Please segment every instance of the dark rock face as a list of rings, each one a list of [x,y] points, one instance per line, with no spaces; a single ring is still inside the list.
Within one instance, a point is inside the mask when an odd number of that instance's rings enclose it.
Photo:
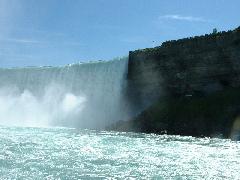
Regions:
[[[149,133],[166,134],[164,133],[171,134],[180,135],[197,136],[224,137],[228,138],[234,136],[239,136],[240,128],[239,124],[240,100],[240,88],[228,88],[221,91],[214,92],[206,96],[196,97],[178,97],[164,98],[157,101],[137,116],[131,121],[123,121],[113,126],[112,129],[123,131],[132,131]]]
[[[227,32],[198,37],[162,43],[162,46],[154,48],[134,51],[129,53],[129,70],[128,75],[130,92],[135,92],[144,104],[147,98],[152,103],[154,99],[163,96],[178,96],[207,94],[215,91],[224,89],[226,87],[236,87],[240,86],[240,29],[235,29],[237,30]]]
[[[147,109],[130,122],[121,123],[114,129],[127,130],[137,130],[145,132],[156,132],[158,133],[167,131],[171,134],[176,134],[200,136],[201,135],[208,136],[212,136],[217,133],[227,138],[231,130],[232,121],[238,115],[240,108],[240,99],[236,102],[231,99],[240,98],[240,89],[235,91],[240,85],[240,27],[232,31],[224,32],[197,37],[166,42],[159,47],[152,48],[134,51],[129,53],[128,86],[128,96],[133,108],[140,109]],[[234,97],[229,95],[229,91],[233,93]],[[225,92],[219,96],[218,92]],[[224,97],[225,93],[229,96]],[[207,106],[202,109],[201,106]]]

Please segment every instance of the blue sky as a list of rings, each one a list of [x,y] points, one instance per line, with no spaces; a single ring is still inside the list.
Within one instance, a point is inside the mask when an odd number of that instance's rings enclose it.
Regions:
[[[93,60],[109,60],[115,57],[119,57],[127,55],[129,50],[132,50],[160,45],[163,41],[204,34],[212,32],[215,27],[219,30],[226,30],[235,28],[240,26],[240,0],[203,0],[199,1],[195,0],[0,0],[0,67],[10,67],[31,66],[50,65],[54,66],[67,64],[81,61],[81,62]]]

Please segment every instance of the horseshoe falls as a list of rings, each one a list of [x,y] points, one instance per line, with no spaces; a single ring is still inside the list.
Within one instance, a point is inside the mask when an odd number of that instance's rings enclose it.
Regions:
[[[0,69],[0,170],[0,179],[47,179],[51,180],[60,179],[235,179],[239,179],[240,144],[231,140],[204,138],[198,138],[183,136],[160,135],[139,133],[103,131],[105,127],[119,120],[124,120],[133,116],[137,112],[132,112],[126,97],[126,78],[128,58],[122,58],[111,61],[68,65],[63,67],[36,67]]]
[[[126,78],[128,58],[121,58],[110,61],[68,65],[64,67],[32,67],[22,68],[0,69],[0,124],[8,126],[41,127],[59,126],[80,128],[101,129],[119,120],[127,119],[129,115],[127,104],[124,94],[126,83]]]

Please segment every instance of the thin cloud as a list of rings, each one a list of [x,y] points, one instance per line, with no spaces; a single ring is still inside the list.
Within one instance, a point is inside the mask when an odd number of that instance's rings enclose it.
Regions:
[[[207,22],[209,21],[201,17],[188,16],[184,16],[175,14],[173,14],[169,15],[159,16],[160,21],[161,20],[165,20],[163,19],[168,20],[177,20],[181,21],[196,22]]]
[[[7,38],[5,39],[0,39],[2,41],[10,42],[15,43],[31,44],[38,44],[42,42],[40,41],[39,41],[31,39],[17,39],[11,38]]]
[[[9,58],[9,57],[12,58],[25,58],[32,59],[37,58],[31,55],[21,54],[16,54],[4,53],[0,54],[4,56],[5,56]]]
[[[0,43],[1,41],[5,42],[14,43],[19,43],[25,45],[23,44],[28,45],[43,45],[41,44],[48,45],[55,44],[55,43],[67,46],[85,46],[85,44],[79,42],[71,41],[66,41],[66,40],[62,42],[60,41],[52,41],[54,40],[50,41],[51,40],[47,41],[44,41],[32,39],[28,39],[14,38],[2,38],[1,40],[0,38]]]

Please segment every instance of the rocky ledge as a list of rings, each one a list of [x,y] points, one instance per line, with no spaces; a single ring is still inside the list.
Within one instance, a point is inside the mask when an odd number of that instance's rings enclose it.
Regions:
[[[161,133],[187,135],[195,136],[226,137],[236,138],[240,129],[240,121],[238,117],[240,114],[240,27],[232,31],[215,33],[206,35],[165,42],[159,47],[133,51],[129,53],[128,80],[127,96],[129,101],[130,107],[139,112],[136,117],[128,121],[120,121],[107,129],[113,130],[145,132],[150,133]]]

